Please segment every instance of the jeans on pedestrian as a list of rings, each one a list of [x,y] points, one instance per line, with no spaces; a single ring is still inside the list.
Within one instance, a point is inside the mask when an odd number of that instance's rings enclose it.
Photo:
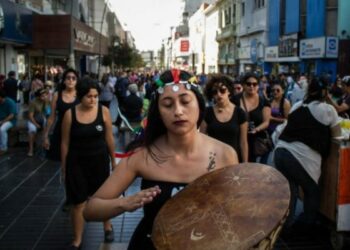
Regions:
[[[290,208],[289,215],[285,224],[286,227],[290,227],[295,221],[295,215],[296,207],[299,191],[299,185],[302,189],[304,194],[304,198],[303,202],[304,206],[304,218],[303,222],[307,224],[311,224],[315,222],[318,214],[320,203],[320,192],[318,184],[312,179],[303,167],[295,157],[287,150],[283,148],[277,148],[274,153],[274,160],[276,168],[286,177],[289,182],[290,186],[291,193]]]
[[[5,151],[7,151],[8,147],[8,130],[13,127],[13,124],[9,121],[8,121],[4,123],[0,126],[0,150]]]

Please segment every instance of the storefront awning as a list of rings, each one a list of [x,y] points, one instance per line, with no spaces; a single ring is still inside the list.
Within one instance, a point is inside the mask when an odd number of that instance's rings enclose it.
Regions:
[[[53,50],[66,50],[68,55],[70,50],[78,51],[84,54],[97,55],[101,54],[104,55],[108,53],[108,38],[95,31],[94,29],[79,21],[69,15],[35,15],[33,18],[34,29],[32,49]]]

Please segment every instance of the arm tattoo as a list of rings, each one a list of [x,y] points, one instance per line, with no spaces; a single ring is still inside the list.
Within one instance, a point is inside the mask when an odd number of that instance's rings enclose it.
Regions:
[[[215,169],[216,165],[215,161],[216,155],[216,153],[210,152],[209,153],[209,164],[207,168],[208,172],[214,169]]]

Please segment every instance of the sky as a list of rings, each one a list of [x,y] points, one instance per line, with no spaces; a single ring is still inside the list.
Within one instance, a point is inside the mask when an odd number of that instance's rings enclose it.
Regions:
[[[148,50],[158,50],[161,48],[162,40],[170,36],[170,27],[179,25],[181,21],[183,5],[181,0],[109,0],[120,22],[126,30],[130,31],[135,40],[136,48],[141,51]]]

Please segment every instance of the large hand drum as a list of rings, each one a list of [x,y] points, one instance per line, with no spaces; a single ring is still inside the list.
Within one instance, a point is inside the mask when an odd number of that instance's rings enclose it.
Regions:
[[[288,182],[278,171],[271,167],[262,164],[248,163],[229,166],[206,174],[190,184],[171,199],[162,207],[155,220],[152,233],[152,240],[156,248],[163,250],[187,249],[196,250],[222,250],[230,249],[234,250],[257,249],[272,249],[278,235],[287,216],[290,197],[290,192]]]

